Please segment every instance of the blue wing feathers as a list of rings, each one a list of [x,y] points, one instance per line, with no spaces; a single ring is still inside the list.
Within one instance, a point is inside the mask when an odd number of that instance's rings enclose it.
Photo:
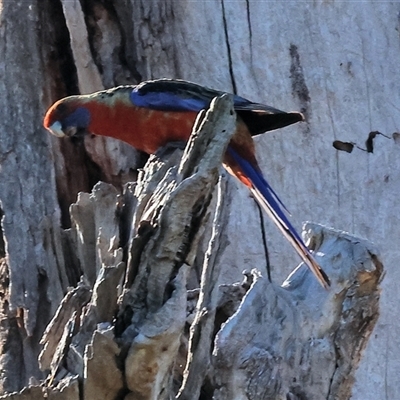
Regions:
[[[139,92],[134,90],[131,93],[130,98],[133,104],[137,106],[163,111],[193,111],[198,112],[209,104],[200,99],[192,98],[186,98],[170,92],[149,92],[143,95]]]
[[[270,206],[272,210],[276,215],[287,227],[296,238],[299,241],[305,246],[302,240],[282,210],[279,204],[287,211],[287,209],[283,203],[272,188],[268,183],[260,172],[256,169],[247,161],[238,155],[238,153],[229,146],[227,151],[235,160],[241,168],[245,174],[251,181],[256,189],[261,193]]]
[[[130,100],[134,105],[151,109],[163,111],[192,111],[197,112],[208,107],[214,97],[221,96],[224,92],[211,89],[199,86],[190,82],[165,80],[145,82],[134,87],[130,95]],[[236,110],[249,111],[264,111],[268,113],[282,113],[282,111],[276,109],[262,104],[252,102],[238,95],[233,95],[234,106]]]
[[[314,274],[323,287],[327,289],[330,285],[329,278],[314,259],[307,247],[286,216],[280,205],[285,208],[279,198],[257,168],[253,167],[249,162],[245,160],[233,149],[229,146],[227,151],[241,168],[243,172],[252,183],[251,191],[257,201],[262,207],[292,245],[299,255]]]

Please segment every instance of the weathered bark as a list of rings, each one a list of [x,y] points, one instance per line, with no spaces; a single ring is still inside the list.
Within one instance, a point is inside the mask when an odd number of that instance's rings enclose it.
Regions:
[[[320,256],[320,262],[334,280],[331,291],[323,290],[304,266],[295,271],[282,287],[272,284],[256,270],[247,273],[244,283],[218,288],[221,265],[219,261],[227,242],[224,232],[228,216],[224,195],[224,182],[219,179],[221,160],[234,129],[235,119],[231,100],[226,97],[218,100],[210,111],[199,116],[193,137],[183,153],[178,149],[165,149],[157,156],[151,158],[140,176],[136,187],[126,186],[124,196],[119,196],[112,185],[98,183],[90,196],[82,194],[71,208],[72,229],[71,236],[84,277],[78,287],[68,292],[43,337],[44,348],[40,358],[41,368],[49,371],[46,387],[7,397],[40,399],[49,394],[55,398],[70,396],[88,399],[168,399],[176,397],[182,399],[210,398],[221,399],[244,398],[253,399],[348,398],[355,369],[378,315],[379,283],[382,267],[371,245],[348,235],[317,226],[307,226],[308,234]],[[199,291],[187,292],[188,276],[199,258],[203,260]],[[131,234],[125,254],[119,245],[121,232],[129,230]],[[202,258],[201,237],[209,242],[206,254]],[[76,379],[81,383],[77,392]]]
[[[68,284],[64,263],[59,225],[60,215],[57,203],[54,177],[47,138],[44,134],[41,126],[42,108],[42,94],[40,90],[44,81],[43,66],[40,55],[40,37],[37,33],[39,12],[34,4],[4,2],[0,8],[0,89],[1,97],[0,120],[0,206],[3,217],[1,224],[5,247],[1,250],[6,256],[2,260],[1,334],[2,374],[0,390],[7,391],[19,389],[26,385],[31,377],[42,378],[36,359],[40,350],[39,341],[42,333],[62,298]]]
[[[43,131],[42,120],[44,111],[55,99],[69,94],[78,93],[81,87],[81,70],[87,66],[75,65],[75,46],[72,52],[68,27],[69,15],[58,1],[31,1],[17,4],[0,1],[0,91],[1,95],[0,120],[0,197],[1,233],[0,248],[2,287],[1,309],[2,321],[1,333],[2,373],[0,385],[0,392],[16,391],[27,385],[30,379],[39,379],[43,376],[38,367],[37,359],[41,348],[39,344],[40,338],[69,286],[75,286],[79,280],[81,267],[71,249],[75,250],[71,233],[60,230],[60,224],[65,227],[70,226],[69,205],[74,202],[79,191],[89,192],[95,183],[102,178],[119,185],[137,176],[133,169],[141,162],[135,151],[127,146],[89,138],[86,144],[56,141]],[[87,90],[98,89],[92,85]]]
[[[0,239],[1,317],[1,392],[17,390],[44,377],[38,367],[39,339],[69,287],[76,287],[83,271],[85,278],[63,303],[63,319],[51,327],[61,330],[48,345],[41,362],[52,367],[49,397],[79,398],[79,384],[74,372],[90,381],[84,388],[87,398],[111,384],[110,394],[122,386],[121,398],[127,389],[123,365],[112,360],[125,360],[128,350],[119,342],[116,348],[111,326],[119,291],[116,281],[126,272],[125,285],[133,286],[149,241],[155,235],[152,224],[138,217],[150,209],[145,199],[135,197],[132,185],[121,196],[121,185],[136,178],[136,168],[144,163],[142,157],[127,146],[99,138],[88,138],[83,142],[61,141],[44,133],[40,122],[47,106],[62,96],[163,76],[190,79],[216,88],[229,90],[286,109],[302,109],[308,117],[306,127],[290,128],[284,133],[273,133],[257,140],[262,168],[289,206],[295,222],[312,218],[370,237],[382,247],[388,270],[380,323],[359,374],[355,398],[378,397],[384,390],[388,397],[398,398],[397,372],[398,322],[395,305],[398,301],[396,262],[399,230],[395,209],[399,186],[396,134],[389,140],[380,134],[373,140],[374,153],[337,154],[330,144],[337,139],[362,145],[369,132],[378,129],[387,135],[399,131],[395,117],[399,95],[388,82],[397,70],[397,3],[366,2],[361,10],[352,4],[316,2],[293,6],[266,2],[172,2],[124,0],[26,1],[20,4],[0,0],[0,213],[3,217]],[[232,202],[230,218],[225,221],[226,204],[220,211],[226,237],[209,242],[209,236],[194,235],[192,247],[204,249],[186,255],[196,266],[190,269],[187,324],[192,324],[190,335],[183,337],[174,377],[186,376],[180,397],[200,392],[204,399],[213,391],[216,396],[241,395],[253,398],[273,393],[301,398],[303,392],[313,396],[318,388],[327,393],[326,383],[311,386],[306,371],[320,372],[324,360],[303,354],[301,359],[310,368],[295,363],[289,342],[282,356],[275,347],[262,347],[257,354],[242,346],[226,327],[252,323],[271,338],[288,333],[277,324],[275,333],[267,323],[246,321],[240,311],[270,320],[264,310],[276,302],[287,316],[280,295],[290,304],[306,289],[300,285],[297,291],[277,289],[251,272],[243,285],[223,286],[214,312],[216,293],[202,281],[199,305],[203,311],[194,313],[203,261],[215,268],[204,270],[205,277],[223,267],[219,283],[234,282],[242,269],[265,268],[259,216],[246,191],[229,182],[226,202]],[[297,329],[296,343],[305,346],[298,336],[322,338],[307,326],[326,326],[323,337],[328,349],[334,349],[337,366],[327,365],[327,373],[318,382],[331,379],[329,394],[348,397],[355,366],[376,317],[374,289],[379,273],[358,274],[363,290],[350,289],[337,274],[345,267],[328,263],[326,270],[347,288],[336,289],[323,301],[350,318],[346,306],[352,300],[366,301],[368,312],[362,316],[360,303],[353,304],[355,326],[365,320],[370,323],[351,330],[344,318],[340,325],[322,320]],[[294,257],[266,226],[275,282],[292,270]],[[335,247],[322,252],[350,260],[354,255],[343,250],[354,241],[344,234],[318,228],[314,238],[337,238]],[[148,194],[156,188],[162,173],[154,173],[160,165],[173,159],[147,165]],[[110,381],[95,379],[101,366],[95,355],[108,360]],[[239,343],[229,354],[231,369],[223,369],[229,345],[224,337]],[[129,255],[131,261],[125,271],[129,234],[140,227],[129,246],[138,250]],[[177,304],[182,298],[181,279],[167,289],[176,294]],[[309,320],[312,308],[306,300],[298,309]],[[279,374],[263,374],[262,363],[279,368]],[[41,388],[31,388],[20,396],[43,396]],[[101,184],[91,195],[87,195],[99,180],[114,184],[117,189]],[[184,371],[187,346],[194,355]],[[151,297],[155,299],[162,284],[160,275]],[[66,344],[54,357],[58,337]],[[216,331],[226,347],[213,344]],[[67,375],[53,394],[53,387],[63,374]],[[130,220],[135,212],[137,218],[133,225],[118,223]],[[93,334],[97,321],[108,322]],[[219,250],[204,258],[207,247]],[[203,230],[211,233],[211,216]],[[217,202],[215,194],[209,212],[213,213]],[[289,382],[286,373],[292,374],[298,385]],[[219,325],[235,313],[221,331]],[[261,391],[267,378],[274,382]],[[234,330],[240,339],[249,334]],[[317,286],[306,292],[313,298]],[[253,297],[257,299],[251,308],[246,307]],[[265,292],[275,300],[266,303]],[[386,367],[373,369],[374,361]],[[265,343],[260,333],[255,340]],[[173,160],[181,159],[177,151]]]
[[[225,111],[233,106],[229,103],[212,115],[202,129],[193,146],[190,142],[178,168],[173,155],[166,163],[157,158],[150,161],[140,178],[134,194],[136,201],[117,202],[112,186],[96,185],[91,200],[81,204],[82,214],[72,213],[73,225],[82,242],[94,244],[88,248],[94,254],[100,250],[104,227],[111,225],[117,228],[124,225],[132,232],[129,249],[130,254],[122,296],[118,304],[114,295],[122,279],[110,279],[111,274],[105,275],[105,271],[118,269],[119,261],[113,260],[104,252],[106,262],[92,263],[93,269],[99,267],[97,278],[92,297],[85,313],[80,312],[85,303],[75,301],[83,296],[77,292],[68,294],[45,337],[45,348],[41,358],[42,368],[51,369],[51,382],[55,385],[69,373],[78,373],[84,380],[83,390],[85,398],[114,398],[120,392],[131,391],[136,398],[168,398],[172,392],[172,369],[176,360],[186,319],[186,285],[189,269],[188,262],[193,265],[197,252],[197,245],[207,224],[214,203],[212,197],[218,177],[223,153],[234,130],[234,115]],[[108,323],[103,330],[111,335],[110,352],[94,345],[86,348],[95,338],[106,340],[105,335],[97,326]],[[82,327],[73,339],[62,334],[72,323],[80,319]],[[118,374],[112,385],[94,378],[110,369]],[[101,365],[94,360],[116,356],[122,348],[123,353],[118,361],[119,369],[111,363]],[[115,214],[117,208],[133,206],[134,210]],[[90,216],[81,224],[77,224],[75,218],[80,215]],[[105,204],[111,213],[93,213],[94,209],[103,209]],[[132,196],[131,187],[127,186],[125,198]],[[110,330],[110,325],[117,310],[116,324]],[[81,263],[85,263],[88,257],[87,252],[81,257]],[[76,361],[74,354],[75,347],[81,356]],[[119,250],[107,248],[109,254]],[[114,217],[118,214],[123,216],[121,220]],[[102,284],[107,289],[100,291]],[[138,239],[142,235],[144,243]],[[119,273],[111,275],[122,277]],[[54,351],[56,342],[59,347]],[[92,374],[86,373],[91,368]],[[54,356],[50,362],[51,352]]]

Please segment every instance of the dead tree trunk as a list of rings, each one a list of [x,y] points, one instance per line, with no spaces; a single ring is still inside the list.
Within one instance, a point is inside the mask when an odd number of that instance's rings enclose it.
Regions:
[[[234,63],[235,53],[242,62],[243,49],[232,46],[236,32],[229,23],[230,16],[237,21],[231,4],[204,2],[204,13],[216,19],[215,6],[222,15],[221,31],[214,32],[212,47],[206,38],[207,60],[178,41],[181,36],[193,38],[192,49],[198,46],[195,29],[211,30],[195,10],[152,1],[40,1],[0,2],[0,212],[1,352],[1,394],[26,388],[21,394],[8,394],[7,398],[123,399],[177,398],[321,399],[349,398],[354,372],[378,315],[379,281],[383,270],[375,249],[368,243],[341,232],[315,225],[305,227],[318,259],[334,283],[332,291],[324,292],[301,267],[282,287],[269,282],[260,272],[262,256],[248,257],[243,283],[217,285],[221,268],[228,272],[226,250],[233,247],[227,229],[232,186],[217,170],[231,131],[229,112],[216,111],[204,128],[215,140],[212,146],[203,144],[204,136],[192,141],[183,155],[179,149],[169,149],[149,160],[136,185],[128,184],[121,195],[121,185],[136,178],[135,168],[141,165],[141,157],[126,145],[91,137],[83,143],[51,139],[40,126],[45,108],[60,97],[164,75],[195,80],[236,90],[243,63]],[[304,107],[310,111],[310,100],[296,46],[290,46],[291,57],[290,66],[293,92]],[[244,238],[257,233],[245,211],[239,213],[233,209],[231,214],[247,215],[233,246],[246,252],[251,243]],[[248,74],[256,78],[245,91],[258,93],[257,61],[251,57]],[[257,44],[249,8],[244,22],[250,30],[250,47]],[[304,134],[304,147],[310,146],[310,119]],[[43,342],[39,343],[46,326]]]
[[[235,117],[231,100],[226,96],[213,103],[209,111],[199,116],[191,139],[183,153],[178,149],[163,149],[159,155],[151,158],[140,176],[136,186],[128,185],[121,197],[113,186],[102,183],[96,185],[91,195],[82,193],[71,209],[72,229],[66,233],[84,274],[78,286],[69,290],[42,339],[44,347],[40,359],[42,369],[49,371],[45,386],[30,388],[11,398],[41,399],[45,396],[73,399],[171,399],[226,399],[241,398],[254,399],[349,398],[355,368],[378,315],[379,283],[382,267],[371,245],[339,232],[316,226],[308,226],[307,230],[319,260],[334,282],[330,292],[322,289],[303,265],[281,287],[269,282],[257,269],[246,272],[242,284],[217,286],[221,266],[218,261],[227,240],[223,230],[228,218],[224,179],[219,178],[222,158],[234,129]],[[201,262],[199,288],[187,292],[189,277]],[[202,251],[201,241],[208,243],[206,253]]]

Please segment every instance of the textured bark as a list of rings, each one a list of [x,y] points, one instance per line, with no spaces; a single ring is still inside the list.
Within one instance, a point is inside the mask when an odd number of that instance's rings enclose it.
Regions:
[[[231,100],[225,96],[213,104],[210,111],[201,113],[196,123],[193,136],[183,153],[178,149],[163,149],[147,163],[132,193],[132,186],[126,186],[124,195],[119,196],[112,185],[97,184],[90,195],[82,194],[71,208],[71,237],[84,277],[77,287],[69,290],[40,342],[45,346],[40,356],[40,368],[49,372],[45,387],[28,394],[36,398],[50,394],[56,399],[70,392],[76,395],[76,378],[80,381],[79,397],[89,399],[168,399],[176,397],[182,399],[204,398],[227,399],[348,398],[355,369],[378,315],[379,283],[382,267],[371,245],[345,234],[317,226],[307,226],[306,230],[323,266],[332,278],[333,286],[330,291],[323,290],[304,266],[298,268],[281,287],[271,283],[256,270],[246,274],[245,282],[219,289],[220,258],[227,243],[224,232],[228,216],[222,181],[219,177],[222,158],[234,130],[235,118]],[[203,260],[198,291],[187,292],[189,274],[194,271],[196,260]],[[124,257],[120,232],[129,230],[130,235]],[[204,257],[200,238],[210,243]],[[25,398],[25,391],[16,398]]]
[[[148,244],[155,232],[148,218],[135,220],[132,225],[119,223],[154,210],[146,203],[163,175],[162,165],[180,161],[180,152],[148,164],[145,198],[136,198],[132,184],[122,194],[122,184],[137,178],[136,170],[146,159],[126,145],[101,138],[87,138],[83,143],[49,137],[40,126],[45,108],[62,96],[163,76],[188,79],[287,109],[302,109],[308,123],[257,138],[261,166],[271,183],[287,204],[297,225],[311,218],[372,239],[381,247],[389,279],[384,280],[381,316],[357,376],[353,399],[399,397],[397,378],[398,364],[397,272],[396,265],[399,228],[395,206],[399,188],[397,147],[399,126],[396,119],[399,96],[392,83],[398,68],[398,3],[365,2],[360,10],[355,3],[321,2],[303,3],[289,7],[282,2],[166,2],[142,0],[25,1],[21,3],[0,1],[0,211],[2,218],[0,241],[1,317],[1,391],[12,392],[46,377],[38,369],[39,339],[65,294],[63,306],[69,309],[53,320],[50,340],[41,360],[51,370],[48,397],[78,398],[83,377],[91,377],[85,388],[86,398],[115,382],[110,393],[135,398],[128,390],[123,363],[113,361],[135,356],[135,351],[115,342],[111,327],[120,290],[116,284],[125,272],[125,286],[134,285],[144,259],[149,258]],[[338,286],[322,300],[312,282],[282,290],[252,272],[243,284],[228,285],[240,279],[242,269],[266,270],[260,217],[245,189],[227,179],[227,195],[219,212],[224,222],[224,237],[216,229],[210,245],[211,216],[198,234],[189,238],[194,250],[185,255],[194,265],[188,274],[187,324],[192,324],[189,336],[183,336],[175,368],[173,391],[178,392],[182,375],[186,376],[179,395],[184,399],[196,392],[205,399],[213,392],[219,399],[232,395],[259,399],[272,393],[290,398],[314,397],[320,388],[326,397],[348,398],[356,366],[377,316],[376,287],[381,267],[374,248],[364,242],[359,246],[351,236],[327,229],[313,228],[322,262]],[[274,282],[283,280],[297,260],[269,224],[266,228]],[[271,324],[267,311],[273,304],[279,304],[278,322],[296,305],[308,323],[293,325],[297,344],[306,354],[297,355],[284,324]],[[314,322],[309,303],[315,297],[339,320]],[[310,353],[301,337],[311,337],[332,355],[335,365]],[[249,334],[236,328],[245,324],[265,334],[255,334],[256,345],[249,349],[239,340]],[[182,300],[184,271],[166,293],[175,293],[171,311]],[[109,380],[100,383],[96,375],[102,367],[94,355],[98,352],[110,368]],[[149,295],[157,299],[168,272],[155,276]],[[218,282],[226,284],[217,291],[203,284],[222,267]],[[331,145],[336,140],[352,146],[352,153],[338,152]],[[260,345],[268,340],[280,338],[284,351]],[[44,396],[40,388],[30,388],[20,396]],[[218,202],[214,193],[209,212],[213,214]],[[193,356],[184,372],[187,348]],[[99,179],[115,185],[100,184],[89,194]],[[173,352],[177,341],[166,337]],[[225,221],[227,202],[232,212]],[[361,259],[367,272],[358,271]],[[353,267],[337,262],[346,258]],[[275,367],[271,373],[259,365]],[[132,229],[139,233],[129,242]],[[179,318],[172,331],[179,332]],[[194,312],[196,302],[203,311]],[[203,263],[214,268],[202,270]],[[202,271],[204,276],[198,300]],[[234,315],[222,329],[220,325]],[[205,256],[208,247],[214,251]],[[65,344],[56,350],[59,341]]]
[[[0,51],[2,55],[0,62],[0,91],[2,95],[0,111],[0,197],[2,213],[2,233],[5,245],[5,257],[2,261],[2,279],[3,295],[1,299],[2,338],[1,346],[3,378],[1,382],[2,390],[15,390],[27,384],[30,377],[42,378],[37,362],[37,357],[40,350],[39,341],[44,328],[55,311],[68,284],[64,266],[59,225],[60,215],[57,204],[54,177],[47,138],[41,128],[42,106],[43,66],[40,55],[40,38],[35,33],[39,25],[37,8],[27,3],[13,4],[6,2],[2,5],[0,17]]]
[[[231,101],[216,105],[215,113],[205,117],[206,125],[200,118],[198,126],[202,127],[193,143],[189,143],[180,163],[176,164],[174,156],[165,160],[152,158],[140,178],[133,194],[129,185],[126,189],[125,199],[133,195],[138,201],[116,201],[114,188],[100,183],[94,188],[90,201],[79,200],[81,213],[72,212],[72,221],[78,238],[89,245],[80,262],[86,262],[89,251],[99,254],[104,236],[103,229],[113,225],[117,229],[125,224],[132,234],[128,250],[129,258],[120,301],[114,295],[121,287],[124,264],[109,255],[121,254],[121,249],[108,248],[97,263],[88,264],[99,268],[90,303],[87,298],[88,292],[84,285],[68,293],[43,338],[44,348],[41,357],[41,368],[51,370],[49,381],[55,388],[77,373],[83,381],[83,394],[85,398],[114,398],[120,393],[130,392],[134,398],[169,398],[173,392],[172,375],[186,321],[186,290],[189,267],[187,263],[193,264],[198,251],[199,240],[211,225],[217,226],[220,221],[218,212],[214,221],[207,222],[215,202],[212,198],[218,178],[223,153],[234,130],[234,118]],[[118,208],[129,207],[133,204],[135,208],[129,212],[117,212]],[[219,190],[219,202],[217,208],[222,212],[221,191]],[[76,218],[87,217],[78,224]],[[95,213],[101,208],[110,211]],[[144,237],[145,246],[137,237]],[[208,276],[204,284],[211,284]],[[98,380],[103,374],[107,379]],[[109,237],[106,243],[114,242]],[[111,325],[116,314],[116,322]]]

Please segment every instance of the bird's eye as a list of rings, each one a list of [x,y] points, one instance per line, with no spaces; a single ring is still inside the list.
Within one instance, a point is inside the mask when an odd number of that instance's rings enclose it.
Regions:
[[[52,125],[49,126],[45,123],[46,128],[54,135],[58,137],[64,137],[65,135],[64,131],[63,130],[62,125],[59,121],[55,121]]]

